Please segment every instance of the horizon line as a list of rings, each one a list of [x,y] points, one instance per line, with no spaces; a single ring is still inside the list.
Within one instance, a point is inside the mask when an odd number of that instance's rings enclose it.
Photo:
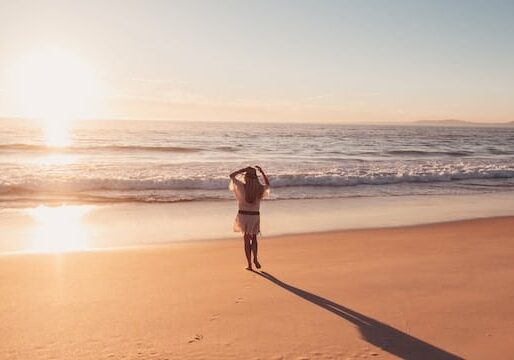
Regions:
[[[259,124],[301,124],[324,125],[401,125],[426,126],[435,125],[458,126],[491,126],[500,125],[514,126],[514,121],[492,122],[474,121],[446,118],[448,119],[426,119],[402,121],[343,121],[339,122],[335,121],[302,121],[288,120],[284,121],[270,120],[222,120],[216,119],[206,120],[171,118],[140,118],[118,117],[110,117],[106,118],[96,117],[94,118],[83,118],[75,119],[76,122],[98,121],[147,122],[173,122],[196,123],[236,123]],[[40,121],[34,117],[12,116],[0,116],[0,121]]]

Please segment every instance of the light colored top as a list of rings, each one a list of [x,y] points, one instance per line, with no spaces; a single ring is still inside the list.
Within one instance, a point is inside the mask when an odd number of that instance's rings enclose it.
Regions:
[[[270,194],[270,189],[269,185],[264,185],[264,190],[263,195],[261,199],[257,199],[252,203],[246,202],[245,197],[245,192],[244,183],[239,180],[235,178],[230,181],[229,189],[234,192],[236,198],[238,202],[239,210],[252,211],[259,211],[260,207],[260,203],[262,199]]]

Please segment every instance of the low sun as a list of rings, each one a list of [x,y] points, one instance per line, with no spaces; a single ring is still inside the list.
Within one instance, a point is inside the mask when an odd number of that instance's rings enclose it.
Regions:
[[[51,146],[67,146],[70,141],[68,132],[72,122],[78,119],[90,117],[96,112],[96,102],[100,89],[92,69],[80,59],[72,54],[60,49],[46,49],[33,52],[25,56],[17,61],[10,74],[11,76],[13,101],[20,114],[27,117],[36,119],[42,123],[42,127],[45,134],[45,142]]]

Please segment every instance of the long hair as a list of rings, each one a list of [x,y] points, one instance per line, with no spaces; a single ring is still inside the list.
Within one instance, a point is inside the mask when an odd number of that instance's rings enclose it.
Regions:
[[[254,203],[258,199],[260,200],[264,194],[264,186],[260,182],[257,176],[255,169],[253,169],[246,172],[245,177],[244,190],[245,188],[245,199],[247,203]]]

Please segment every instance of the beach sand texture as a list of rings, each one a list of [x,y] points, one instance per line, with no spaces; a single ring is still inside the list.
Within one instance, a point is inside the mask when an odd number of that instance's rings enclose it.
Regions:
[[[135,249],[58,254],[0,255],[0,359],[359,359],[366,358],[389,359],[512,359],[514,351],[514,264],[514,216],[387,229],[354,230],[263,238],[260,249],[263,273],[244,271],[245,264],[241,241],[235,240],[184,243]]]

